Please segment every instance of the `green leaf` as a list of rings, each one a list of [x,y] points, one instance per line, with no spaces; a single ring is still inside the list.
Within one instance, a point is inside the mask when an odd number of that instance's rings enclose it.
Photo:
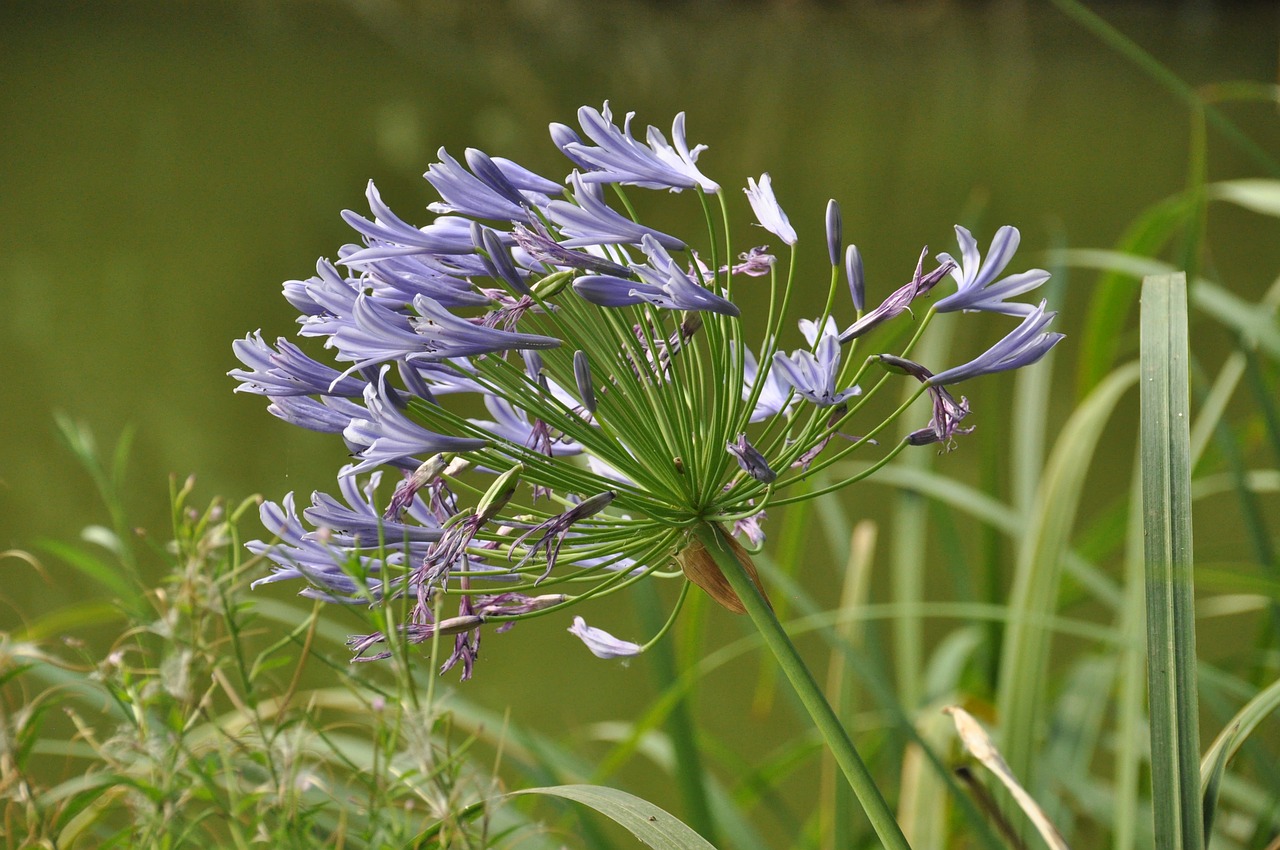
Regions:
[[[47,540],[40,543],[39,548],[62,559],[84,576],[100,584],[117,598],[132,612],[145,611],[145,604],[141,591],[119,565],[110,563],[71,545],[59,541]]]
[[[1209,198],[1213,200],[1223,200],[1260,214],[1280,217],[1280,180],[1259,178],[1224,181],[1210,184],[1207,188]]]
[[[1152,785],[1156,846],[1161,848],[1198,850],[1205,845],[1199,775],[1198,708],[1196,673],[1190,475],[1189,349],[1185,274],[1149,276],[1143,282],[1141,324],[1141,366],[1140,459],[1142,467],[1144,558],[1146,568],[1148,675]]]
[[[593,785],[563,785],[520,790],[504,796],[508,798],[523,795],[536,794],[563,798],[585,805],[608,817],[628,830],[647,846],[664,850],[716,850],[713,846],[686,825],[664,810],[638,797],[613,788]]]
[[[1136,363],[1115,369],[1086,398],[1064,424],[1047,463],[1023,532],[1019,539],[1015,572],[1008,607],[1016,613],[1007,626],[999,675],[997,713],[1001,720],[1002,749],[1012,771],[1026,781],[1032,793],[1039,793],[1040,766],[1035,757],[1042,728],[1046,685],[1050,679],[1049,652],[1053,630],[1050,623],[1057,610],[1064,562],[1069,549],[1070,534],[1081,499],[1085,477],[1104,429],[1119,401],[1138,378]]]
[[[1197,282],[1193,297],[1194,304],[1200,310],[1241,335],[1243,342],[1247,345],[1255,344],[1273,358],[1280,359],[1280,326],[1276,324],[1274,307],[1256,304],[1244,300],[1222,288],[1202,280]]]
[[[1216,810],[1217,801],[1226,766],[1247,738],[1268,715],[1280,708],[1280,679],[1252,698],[1229,722],[1206,752],[1201,762],[1200,773],[1200,784],[1203,801],[1204,830],[1207,842]]]

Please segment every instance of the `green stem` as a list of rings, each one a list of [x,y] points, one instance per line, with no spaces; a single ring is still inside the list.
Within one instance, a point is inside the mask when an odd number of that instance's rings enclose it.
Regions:
[[[717,525],[703,523],[696,527],[696,535],[723,573],[774,656],[832,752],[883,845],[890,850],[911,850],[892,812],[827,699],[772,610],[749,577],[744,567],[731,548],[725,531]]]

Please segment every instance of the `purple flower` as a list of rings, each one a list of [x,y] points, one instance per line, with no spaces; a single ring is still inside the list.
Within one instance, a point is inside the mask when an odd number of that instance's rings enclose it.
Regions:
[[[927,387],[932,403],[932,416],[928,426],[910,433],[906,439],[910,445],[925,445],[935,443],[943,443],[949,450],[953,445],[955,436],[971,433],[974,427],[961,427],[960,423],[970,412],[967,400],[964,396],[958,401],[941,385]]]
[[[791,385],[781,375],[778,369],[770,369],[758,396],[753,410],[749,418],[749,422],[758,422],[789,411],[796,401],[796,397],[791,391]],[[755,355],[750,349],[744,349],[744,386],[741,394],[744,401],[749,399],[759,375],[759,369]]]
[[[795,245],[797,236],[785,213],[779,206],[771,186],[771,177],[767,172],[761,175],[758,185],[754,179],[748,178],[748,187],[744,190],[760,225],[783,240],[787,245]]]
[[[524,221],[529,219],[528,201],[512,188],[513,195],[495,188],[490,182],[470,172],[441,148],[438,152],[441,162],[431,165],[424,176],[441,196],[442,201],[430,204],[428,209],[441,214],[455,213],[466,217],[510,221],[515,220]],[[484,175],[491,180],[499,172],[495,167],[494,172]],[[510,186],[508,182],[503,191]]]
[[[487,395],[484,400],[485,406],[494,417],[492,421],[474,419],[469,421],[495,436],[515,444],[539,449],[549,456],[564,457],[580,454],[583,446],[571,441],[551,439],[544,422],[540,430],[537,423],[531,422],[528,414],[505,399],[494,395]]]
[[[544,211],[566,238],[560,243],[563,247],[572,248],[596,245],[625,244],[640,244],[644,237],[649,236],[671,250],[685,250],[684,241],[639,224],[620,214],[608,206],[598,192],[598,187],[584,186],[583,176],[575,173],[571,178],[575,203],[564,201],[551,201]]]
[[[758,246],[750,249],[746,252],[739,254],[739,263],[730,267],[721,267],[721,273],[731,272],[736,275],[741,274],[753,277],[760,277],[769,274],[776,261],[776,257],[767,252],[767,246]]]
[[[431,640],[437,634],[444,635],[460,635],[477,629],[485,622],[482,616],[472,614],[448,618],[435,623],[407,623],[397,627],[400,637],[412,646]],[[387,642],[387,637],[382,631],[367,635],[358,635],[350,637],[347,642],[347,646],[354,654],[351,662],[367,662],[381,660],[391,657],[392,652],[386,651],[371,655],[364,655],[368,650],[377,645]],[[464,679],[469,677],[470,670],[464,666]]]
[[[508,251],[497,232],[492,229],[476,224],[473,229],[473,240],[478,233],[480,240],[477,246],[483,248],[487,256],[483,257],[490,277],[504,281],[511,289],[526,296],[530,291],[525,279],[527,273],[517,269]]]
[[[259,331],[233,342],[233,352],[250,370],[237,369],[230,371],[229,375],[242,383],[236,390],[276,398],[289,396],[332,395],[347,397],[360,397],[367,382],[351,377],[341,377],[338,371],[307,356],[295,345],[283,338],[278,339],[276,350],[264,342]]]
[[[1042,331],[1057,314],[1052,312],[1045,313],[1046,301],[1041,301],[1039,305],[1031,309],[1019,326],[985,352],[970,362],[941,372],[929,379],[930,385],[953,384],[982,375],[1015,369],[1035,363],[1063,338],[1063,334]]]
[[[573,365],[574,376],[583,408],[589,413],[594,413],[596,409],[596,401],[588,356],[584,351],[580,350],[574,352]]]
[[[272,397],[267,409],[270,414],[286,422],[312,431],[341,434],[353,420],[367,416],[365,408],[345,398],[334,396],[327,396],[318,401],[308,396],[283,396]]]
[[[359,486],[354,466],[347,465],[338,474],[338,484],[345,504],[332,496],[318,491],[312,493],[312,505],[303,511],[303,515],[312,525],[334,531],[327,541],[333,545],[371,550],[383,547],[389,550],[408,550],[410,557],[422,558],[426,553],[426,544],[438,540],[443,532],[423,501],[416,497],[406,500],[396,513],[396,517],[406,514],[415,522],[411,524],[389,518],[374,505],[374,495],[380,483],[381,472],[373,473],[363,488]]]
[[[996,232],[984,262],[978,250],[976,240],[966,228],[956,225],[955,229],[961,249],[961,260],[959,264],[948,254],[938,254],[939,262],[952,264],[951,274],[958,284],[957,292],[938,301],[935,308],[939,312],[962,310],[984,311],[1023,316],[1033,312],[1033,306],[1025,303],[1006,303],[1005,299],[1033,290],[1049,279],[1049,273],[1038,268],[1007,277],[997,283],[996,279],[1006,267],[1016,251],[1020,240],[1019,230],[1011,226],[1003,226]]]
[[[767,516],[764,510],[734,522],[733,534],[745,537],[753,546],[759,547],[764,541],[765,535],[762,525]]]
[[[245,544],[248,550],[273,562],[273,574],[253,582],[250,586],[302,578],[310,584],[301,595],[333,602],[366,602],[371,594],[376,599],[381,591],[381,581],[369,578],[362,587],[351,575],[373,575],[381,572],[382,561],[327,542],[326,534],[306,531],[295,511],[293,494],[289,492],[279,504],[265,500],[259,509],[263,527],[277,539],[273,543],[257,540]],[[394,553],[389,560],[402,563],[402,556]]]
[[[353,211],[345,210],[341,214],[344,221],[368,240],[370,245],[355,262],[362,262],[383,257],[409,253],[454,254],[467,254],[474,250],[467,235],[469,224],[462,219],[450,218],[439,219],[437,224],[419,229],[400,219],[383,201],[374,183],[370,180],[365,193],[375,219],[371,222]]]
[[[487,445],[485,440],[437,434],[419,425],[407,417],[401,409],[399,403],[390,396],[391,391],[385,382],[385,366],[383,376],[376,386],[371,384],[365,391],[365,402],[370,418],[353,420],[344,431],[343,436],[351,445],[363,447],[357,453],[361,463],[347,469],[346,475],[354,474],[382,464],[390,464],[410,469],[417,467],[421,462],[412,459],[418,455],[430,455],[442,452],[459,452],[482,448]]]
[[[523,348],[552,348],[560,345],[560,340],[551,337],[511,332],[482,326],[453,315],[432,298],[417,295],[412,302],[417,316],[409,316],[380,306],[361,293],[355,300],[350,319],[334,323],[331,332],[331,342],[339,351],[338,359],[354,362],[358,368],[393,360],[441,360]]]
[[[643,651],[643,647],[635,643],[618,639],[601,629],[589,626],[581,616],[576,616],[572,626],[567,630],[572,634],[580,639],[597,658],[607,659],[636,656]]]
[[[963,397],[958,401],[942,386],[936,382],[936,377],[925,367],[913,361],[882,353],[875,358],[888,370],[909,375],[924,383],[932,401],[932,417],[928,426],[910,433],[907,437],[907,442],[912,445],[924,445],[941,442],[949,449],[953,443],[954,435],[972,433],[973,427],[961,427],[959,423],[970,414],[970,410],[967,399]]]
[[[545,571],[535,584],[545,579],[553,569],[560,550],[573,525],[598,513],[610,504],[616,496],[616,492],[610,490],[587,498],[558,515],[552,517],[528,529],[512,543],[511,549],[523,545],[531,537],[537,536],[533,543],[527,546],[527,552],[517,564],[516,569],[523,567],[540,549],[544,552],[546,564]]]
[[[651,237],[645,236],[641,245],[650,260],[648,264],[631,266],[632,270],[639,278],[639,282],[606,275],[588,275],[577,278],[573,284],[574,290],[585,299],[600,306],[617,307],[648,303],[661,308],[697,311],[703,310],[737,317],[740,311],[736,305],[695,282],[672,259],[663,246]]]
[[[794,351],[789,358],[781,352],[775,353],[773,365],[783,379],[802,396],[820,406],[837,405],[852,396],[860,395],[861,389],[855,386],[838,392],[835,388],[841,362],[840,341],[833,319],[828,318],[819,340],[816,324],[807,320],[801,320],[801,329],[813,347],[816,341],[816,355],[805,350]]]
[[[643,145],[632,136],[630,126],[635,113],[628,113],[620,130],[614,123],[607,101],[602,112],[586,106],[579,109],[578,116],[584,133],[595,145],[589,145],[561,134],[557,142],[565,154],[576,163],[586,163],[592,169],[582,176],[586,182],[610,183],[614,182],[654,189],[668,189],[675,191],[699,187],[708,194],[718,191],[719,185],[702,174],[696,166],[697,157],[706,146],[688,147],[685,136],[685,114],[676,115],[672,129],[673,147],[657,129],[650,125],[647,135],[648,145]],[[553,139],[558,135],[553,124]]]
[[[840,335],[840,342],[844,343],[863,335],[882,323],[908,310],[914,299],[929,292],[953,267],[949,260],[927,275],[922,274],[923,262],[928,250],[926,246],[921,255],[915,272],[911,281],[894,292],[877,307],[863,316]]]
[[[767,484],[776,480],[778,474],[770,468],[766,459],[758,450],[747,441],[746,433],[738,434],[737,441],[726,443],[726,449],[735,456],[741,468],[755,479]]]
[[[617,276],[626,276],[631,273],[626,267],[592,254],[567,248],[550,237],[542,224],[535,221],[530,228],[517,223],[513,230],[513,236],[519,246],[535,261],[562,268],[575,268],[604,273]]]

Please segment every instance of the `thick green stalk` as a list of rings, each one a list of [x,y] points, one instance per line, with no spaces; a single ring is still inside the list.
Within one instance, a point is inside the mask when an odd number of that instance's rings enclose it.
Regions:
[[[746,570],[730,546],[726,532],[719,525],[703,524],[696,527],[696,534],[735,592],[820,732],[858,799],[881,842],[889,850],[911,850],[888,805],[820,687],[771,609],[747,574]]]

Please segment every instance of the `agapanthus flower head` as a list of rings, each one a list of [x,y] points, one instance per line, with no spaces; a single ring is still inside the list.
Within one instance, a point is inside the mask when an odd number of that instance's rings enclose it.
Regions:
[[[823,314],[798,323],[786,313],[796,281],[760,246],[727,243],[728,221],[695,247],[633,217],[627,191],[694,189],[669,200],[704,206],[703,194],[725,194],[697,165],[704,145],[688,145],[683,114],[673,124],[670,140],[651,126],[642,142],[633,135],[630,114],[619,128],[607,107],[579,111],[581,131],[553,124],[552,139],[569,160],[560,182],[472,148],[457,160],[442,150],[425,177],[441,198],[428,207],[440,217],[419,227],[392,212],[369,184],[370,218],[344,212],[361,243],[341,247],[337,265],[321,260],[315,277],[285,283],[286,298],[300,311],[300,336],[318,340],[312,353],[284,340],[270,347],[257,332],[233,344],[244,367],[231,372],[246,392],[268,396],[272,414],[305,428],[340,435],[352,460],[338,474],[339,499],[317,492],[300,516],[291,497],[262,506],[263,525],[278,539],[248,544],[276,566],[261,582],[302,581],[305,595],[339,604],[385,606],[382,629],[351,639],[357,661],[386,657],[396,646],[437,643],[449,653],[441,665],[472,675],[483,633],[567,609],[651,579],[677,579],[696,585],[730,611],[743,612],[743,603],[702,541],[708,529],[727,537],[729,550],[763,596],[765,589],[736,533],[759,548],[767,510],[809,497],[805,479],[856,451],[873,451],[881,461],[915,444],[952,441],[970,408],[942,385],[1034,362],[1060,338],[1043,330],[1054,314],[1028,307],[1022,326],[972,363],[934,375],[893,353],[881,361],[914,377],[935,402],[931,427],[883,447],[873,439],[884,422],[849,428],[875,390],[863,395],[856,381],[870,361],[856,352],[863,336],[906,312],[926,326],[934,311],[909,311],[958,265],[949,259],[927,272],[922,255],[910,280],[876,309],[856,317],[834,297],[841,275],[832,273]],[[998,247],[983,265],[966,246],[959,267],[964,306],[1021,288],[995,282],[1012,251]],[[863,283],[860,253],[844,246],[843,221],[834,202],[827,209],[825,243],[831,265],[843,264],[860,314]],[[745,188],[759,223],[791,247],[802,241],[777,203],[768,174]],[[615,658],[638,654],[646,644],[620,640],[577,617],[571,630],[595,655]],[[768,313],[744,314],[734,291],[770,286]]]

